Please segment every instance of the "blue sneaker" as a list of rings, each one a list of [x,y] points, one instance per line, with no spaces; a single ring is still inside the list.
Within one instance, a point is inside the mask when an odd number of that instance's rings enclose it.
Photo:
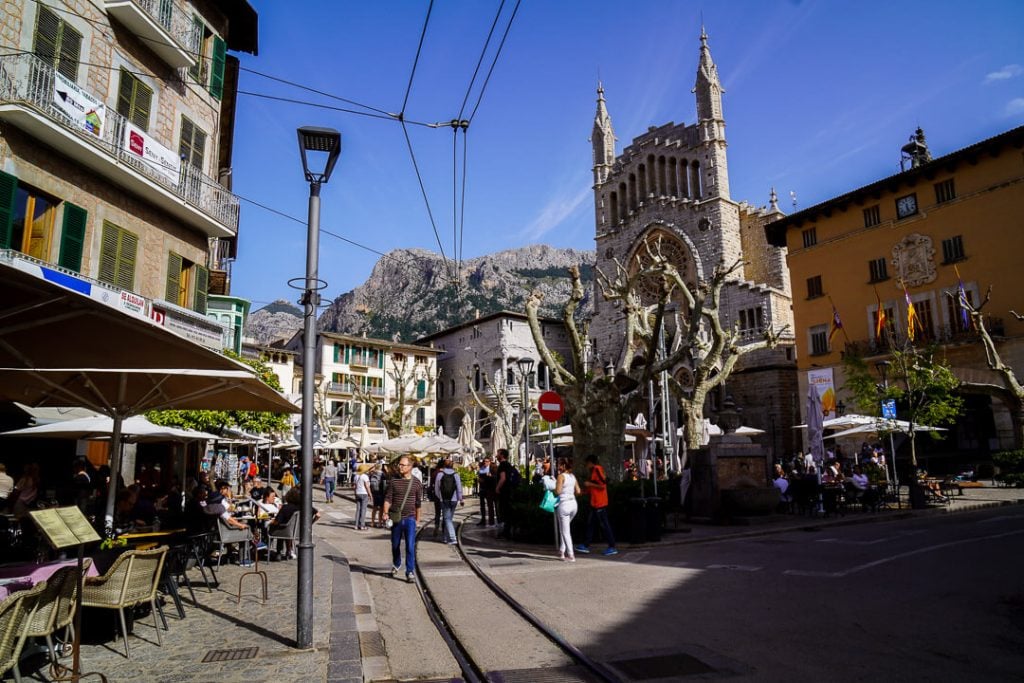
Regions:
[[[618,553],[617,549],[613,547],[608,548],[602,552],[602,555],[607,556],[617,555]]]
[[[582,544],[575,546],[575,550],[580,553],[586,554],[590,554],[590,550],[588,546]]]

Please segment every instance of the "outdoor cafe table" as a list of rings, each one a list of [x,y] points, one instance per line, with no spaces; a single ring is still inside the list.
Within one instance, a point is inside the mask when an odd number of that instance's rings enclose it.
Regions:
[[[18,590],[25,590],[48,579],[60,568],[70,566],[77,566],[77,559],[59,561],[39,564],[20,564],[0,566],[0,600],[5,599],[9,594]],[[98,571],[92,562],[87,562],[86,576],[98,576]]]
[[[185,533],[186,529],[170,529],[166,530],[130,532],[121,534],[118,538],[126,539],[127,543],[134,548],[141,550],[147,550],[155,547],[168,538],[174,536]]]

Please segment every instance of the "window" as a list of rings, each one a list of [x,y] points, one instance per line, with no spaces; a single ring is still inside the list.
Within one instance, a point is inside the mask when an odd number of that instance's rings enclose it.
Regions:
[[[964,260],[965,256],[963,247],[962,236],[958,235],[956,236],[942,240],[943,260],[944,263],[952,263]]]
[[[934,185],[936,200],[937,203],[942,203],[950,201],[956,197],[954,181],[954,178],[950,178]]]
[[[822,280],[820,275],[818,275],[807,279],[807,298],[810,299],[820,297],[823,295]]]
[[[763,331],[764,327],[764,316],[763,307],[759,306],[754,308],[742,309],[739,312],[739,322],[740,330],[744,332],[753,331]]]
[[[946,307],[946,316],[949,323],[950,330],[956,333],[961,333],[971,331],[974,326],[969,314],[966,315],[966,323],[964,319],[965,315],[961,308],[958,296],[958,290],[955,288],[942,294]],[[975,301],[974,292],[970,289],[965,289],[964,293],[967,302],[971,307],[975,306]]]
[[[816,228],[812,227],[803,231],[802,232],[803,245],[805,248],[813,246],[817,243]]]
[[[35,55],[72,81],[76,81],[82,40],[82,35],[44,5],[40,4],[34,39],[33,51]]]
[[[883,306],[884,318],[881,334],[878,334],[878,309],[877,305],[871,313],[871,333],[874,339],[878,342],[883,341],[883,337],[888,329],[893,325],[895,320],[894,315],[894,309],[890,306]]]
[[[51,260],[53,242],[56,236],[55,219],[58,205],[63,204],[63,221],[60,233],[60,248],[56,265],[80,273],[85,240],[87,213],[84,209],[49,196],[19,182],[15,176],[0,172],[0,249],[13,249],[47,262]]]
[[[873,205],[875,206],[868,207],[863,210],[864,223],[864,227],[871,227],[880,224],[880,210],[879,205]]]
[[[481,378],[479,365],[473,365],[473,384],[474,390],[479,391],[481,387]]]
[[[224,76],[226,57],[226,44],[224,40],[218,36],[213,36],[213,48],[211,62],[211,72],[209,88],[210,95],[219,100],[223,97]]]
[[[396,365],[404,364],[405,360],[405,355],[402,353],[393,353],[393,363]]]
[[[426,398],[426,390],[427,384],[426,380],[418,380],[416,384],[416,397],[418,400],[422,400]]]
[[[926,340],[935,340],[934,318],[932,308],[932,303],[930,299],[923,299],[919,301],[914,301],[914,305],[917,318],[919,322],[919,327],[916,331],[915,336],[915,340],[922,338]]]
[[[456,392],[456,387],[455,380],[453,377],[450,381],[450,394],[453,398],[454,397]]]
[[[511,386],[517,384],[516,375],[514,371],[511,367],[507,369],[506,375],[506,385]]]
[[[869,282],[873,283],[883,281],[889,278],[887,271],[887,260],[883,257],[869,261],[869,271],[870,277]]]
[[[144,131],[148,131],[149,118],[152,102],[153,90],[123,67],[120,71],[120,80],[117,104],[117,111],[128,119],[133,124]]]
[[[416,411],[416,426],[425,426],[426,422],[426,412],[425,408],[418,408]]]
[[[192,262],[173,252],[169,252],[167,277],[165,291],[165,300],[183,307],[188,308],[191,302],[191,308],[197,312],[205,314],[207,301],[208,287],[208,270],[203,266]]]
[[[189,74],[196,82],[205,87],[207,78],[209,71],[209,59],[207,55],[212,34],[210,30],[198,15],[193,15],[193,31],[197,37],[195,44],[197,45],[196,64],[189,68]]]
[[[827,354],[829,352],[828,343],[828,325],[817,325],[809,329],[810,351],[810,355],[814,356]]]
[[[183,162],[201,170],[203,169],[207,134],[186,117],[182,116],[179,149],[179,156]]]
[[[102,232],[98,279],[119,288],[131,291],[134,290],[134,278],[138,238],[134,233],[129,232],[110,222],[104,221]]]

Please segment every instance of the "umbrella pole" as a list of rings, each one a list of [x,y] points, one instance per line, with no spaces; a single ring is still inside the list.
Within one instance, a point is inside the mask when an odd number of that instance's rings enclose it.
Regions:
[[[122,428],[123,416],[116,413],[113,417],[113,427],[110,445],[110,480],[108,484],[104,523],[104,529],[106,537],[112,537],[114,529],[114,511],[121,465]]]

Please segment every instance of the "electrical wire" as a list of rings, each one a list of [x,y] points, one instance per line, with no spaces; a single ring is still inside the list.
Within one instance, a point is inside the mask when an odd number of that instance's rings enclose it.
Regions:
[[[501,0],[499,6],[478,60],[459,111],[458,119],[462,119],[467,104],[481,66],[504,6],[505,0]]]
[[[430,128],[437,128],[446,125],[442,123],[430,123],[415,121],[405,121],[392,114],[380,114],[356,110],[313,102],[249,91],[237,90],[238,94],[264,99],[313,107],[326,110],[348,113],[382,120],[395,121],[400,121],[414,125]]]
[[[400,116],[404,118],[404,116],[408,102],[419,59],[422,49],[433,6],[433,0],[430,0],[427,11],[413,64],[402,105]]]
[[[470,122],[474,119],[477,111],[482,101],[483,96],[502,50],[520,6],[521,0],[517,0],[502,38],[483,84],[472,112],[468,118]]]
[[[449,269],[449,274],[451,274],[451,268],[444,250],[435,219],[432,212],[424,183],[419,168],[408,131],[404,121],[402,121],[402,128],[405,138],[412,163],[426,207],[428,215],[441,255]]]

